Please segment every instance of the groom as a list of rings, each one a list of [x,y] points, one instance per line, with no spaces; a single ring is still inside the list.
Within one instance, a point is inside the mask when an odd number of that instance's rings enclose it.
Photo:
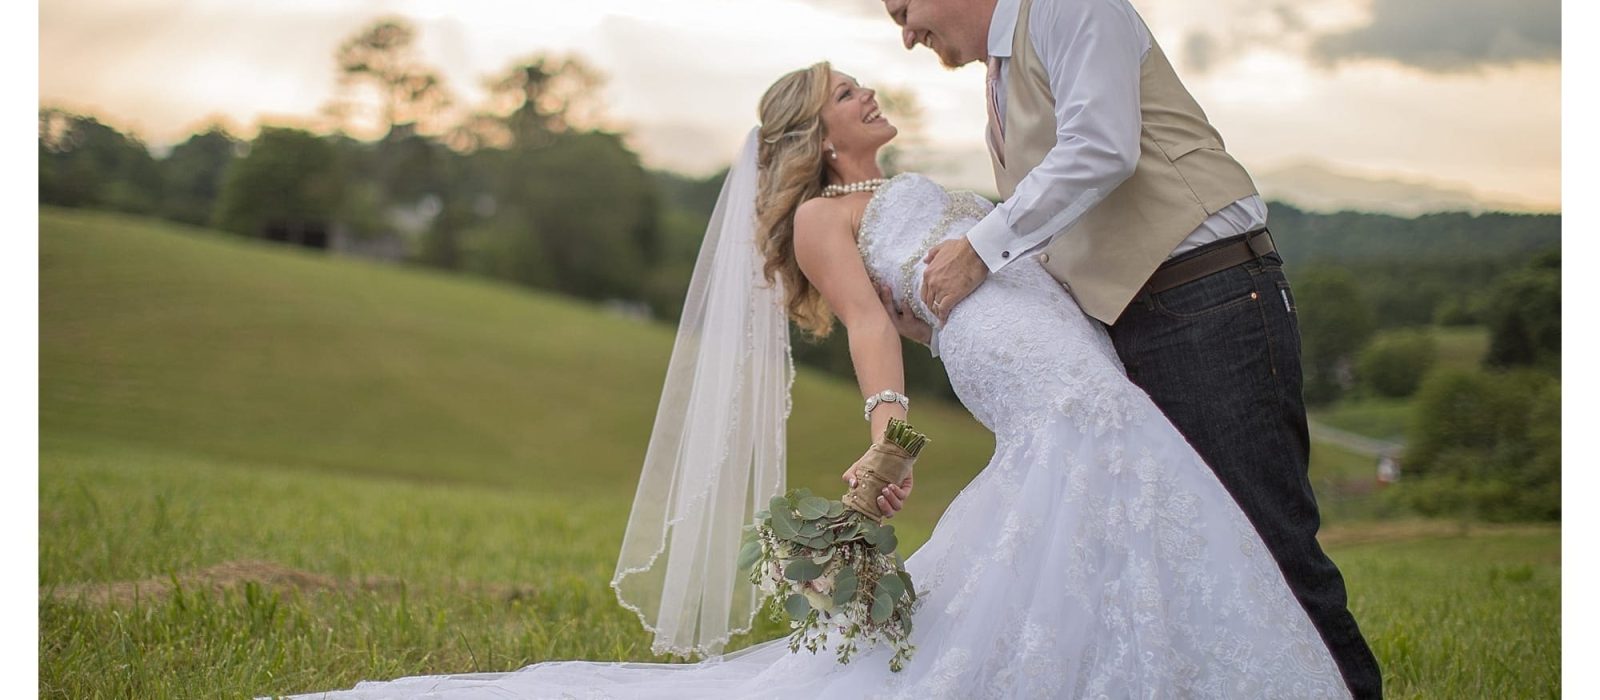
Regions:
[[[1002,203],[963,238],[942,243],[929,252],[922,299],[943,318],[990,275],[1031,254],[1068,290],[1087,314],[1105,323],[1131,380],[1143,388],[1209,464],[1255,526],[1332,653],[1355,698],[1381,698],[1381,677],[1374,657],[1348,609],[1343,577],[1315,540],[1320,518],[1308,476],[1308,434],[1301,392],[1300,345],[1293,298],[1266,226],[1267,209],[1246,171],[1233,159],[1128,0],[884,0],[888,14],[900,26],[905,47],[928,46],[948,68],[986,59],[988,69],[988,144]]]

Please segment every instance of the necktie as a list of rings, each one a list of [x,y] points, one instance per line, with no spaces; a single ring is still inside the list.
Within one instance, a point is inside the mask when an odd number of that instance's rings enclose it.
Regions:
[[[1004,166],[1004,137],[1003,124],[999,115],[999,99],[1000,59],[992,56],[987,59],[987,87],[988,137],[992,149],[1000,163]]]

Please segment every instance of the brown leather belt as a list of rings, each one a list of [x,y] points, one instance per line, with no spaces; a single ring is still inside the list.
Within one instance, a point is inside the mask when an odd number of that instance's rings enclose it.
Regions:
[[[1241,239],[1183,260],[1164,264],[1155,271],[1137,296],[1159,293],[1246,262],[1257,259],[1276,250],[1269,232],[1266,228],[1244,234]]]

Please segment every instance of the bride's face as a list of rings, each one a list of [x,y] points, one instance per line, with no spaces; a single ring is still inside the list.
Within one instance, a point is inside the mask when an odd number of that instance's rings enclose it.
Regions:
[[[833,71],[829,91],[820,115],[828,140],[841,154],[848,153],[874,152],[895,137],[899,131],[881,113],[873,90],[860,86],[854,78],[846,74]]]

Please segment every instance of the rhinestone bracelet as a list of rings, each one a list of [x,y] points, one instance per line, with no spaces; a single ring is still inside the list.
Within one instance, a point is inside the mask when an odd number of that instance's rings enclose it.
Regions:
[[[882,403],[896,403],[904,409],[909,411],[909,399],[905,394],[886,389],[869,397],[865,400],[864,418],[867,422],[871,422],[871,412]]]

